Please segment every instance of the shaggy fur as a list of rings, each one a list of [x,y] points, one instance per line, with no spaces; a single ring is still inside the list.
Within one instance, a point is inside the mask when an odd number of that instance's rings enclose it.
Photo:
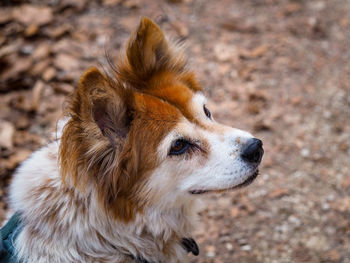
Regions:
[[[196,209],[196,194],[204,191],[222,191],[242,185],[257,172],[257,165],[246,164],[239,156],[242,146],[252,136],[248,133],[218,124],[203,110],[205,99],[193,73],[186,68],[186,62],[181,50],[167,40],[159,27],[147,18],[143,18],[128,42],[125,59],[121,59],[115,70],[115,76],[109,77],[92,67],[81,77],[78,87],[72,96],[64,119],[60,121],[56,140],[35,153],[20,166],[13,180],[10,197],[13,209],[20,213],[23,227],[15,243],[17,257],[24,262],[58,262],[112,262],[116,263],[139,262],[160,262],[167,263],[186,262],[187,252],[182,243],[183,237],[192,244],[191,233],[195,221]],[[189,141],[190,148],[182,155],[172,155],[170,150],[178,139]]]

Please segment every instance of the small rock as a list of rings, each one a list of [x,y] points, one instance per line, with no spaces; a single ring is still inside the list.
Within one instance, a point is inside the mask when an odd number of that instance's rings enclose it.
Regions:
[[[216,251],[216,247],[211,245],[209,245],[205,247],[206,252],[215,251]]]
[[[307,241],[305,245],[310,249],[322,251],[326,245],[327,243],[327,241],[325,237],[323,236],[311,236]]]
[[[225,246],[228,251],[232,251],[233,249],[233,245],[230,243],[226,243]]]
[[[295,216],[291,215],[290,217],[289,215],[288,221],[293,224],[297,226],[300,226],[301,224],[301,223],[300,219]]]
[[[321,205],[322,209],[322,210],[327,211],[330,209],[330,205],[328,203],[324,203]]]
[[[323,113],[324,118],[327,119],[331,119],[332,117],[332,112],[331,112],[327,110],[326,109]]]
[[[25,55],[31,55],[33,52],[35,47],[33,47],[35,46],[30,44],[26,44],[24,45],[20,48],[20,52]]]
[[[241,250],[244,251],[250,251],[251,250],[251,246],[247,244],[242,246],[241,245]]]
[[[309,157],[310,155],[310,150],[306,148],[303,148],[300,152],[301,156],[305,158]]]
[[[206,255],[207,257],[214,258],[216,255],[216,247],[211,245],[209,245],[205,247]]]

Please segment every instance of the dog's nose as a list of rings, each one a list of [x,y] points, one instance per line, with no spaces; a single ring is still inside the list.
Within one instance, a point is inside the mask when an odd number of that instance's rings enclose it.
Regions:
[[[262,146],[263,144],[261,140],[254,138],[250,138],[244,146],[243,146],[241,155],[242,159],[248,162],[253,163],[260,163],[263,155],[264,153],[263,147]]]

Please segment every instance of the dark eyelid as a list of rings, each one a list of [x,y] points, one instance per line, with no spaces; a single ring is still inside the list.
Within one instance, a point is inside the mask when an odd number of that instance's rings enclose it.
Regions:
[[[210,110],[207,108],[205,104],[203,106],[203,110],[205,114],[207,117],[207,118],[211,119],[212,117]]]
[[[187,140],[187,141],[190,145],[190,147],[195,148],[201,150],[202,148],[201,149],[199,142],[201,141],[195,140]]]
[[[198,146],[199,140],[195,140],[187,137],[182,137],[176,140],[182,140],[190,144],[191,145]]]

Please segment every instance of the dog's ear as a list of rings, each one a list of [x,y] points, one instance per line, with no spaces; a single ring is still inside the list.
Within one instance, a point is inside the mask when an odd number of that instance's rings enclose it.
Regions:
[[[81,191],[85,191],[87,185],[92,184],[97,186],[98,199],[103,207],[108,211],[125,220],[132,217],[133,206],[126,196],[133,183],[123,165],[128,161],[129,155],[122,152],[127,143],[133,120],[134,96],[132,91],[113,81],[103,74],[96,68],[90,68],[82,76],[70,103],[68,111],[69,118],[64,128],[61,139],[59,156],[61,176],[64,182],[71,183]]]
[[[159,26],[149,19],[150,18],[143,17],[140,22],[139,26],[137,28],[132,34],[128,42],[126,53],[127,61],[122,62],[119,66],[119,78],[123,81],[131,84],[134,88],[141,89],[145,88],[147,85],[147,81],[151,79],[156,73],[164,71],[180,72],[184,69],[186,62],[183,55],[182,50],[176,47],[176,44],[168,41]]]
[[[101,163],[101,156],[107,157],[107,153],[117,154],[124,143],[132,121],[129,108],[132,95],[128,94],[128,91],[114,85],[112,81],[95,68],[90,68],[82,76],[69,104],[67,111],[68,121],[64,127],[61,139],[59,156],[61,167],[60,169],[63,179],[68,178],[76,185],[80,185],[83,189],[90,177],[85,175],[91,174],[91,178],[98,179],[95,175],[100,173],[106,170],[106,164],[112,161]],[[110,160],[115,160],[114,156],[109,155]]]
[[[134,31],[129,40],[127,50],[126,52],[128,61],[134,72],[142,78],[148,77],[152,75],[152,73],[167,63],[171,56],[169,47],[166,39],[160,27],[151,20],[149,18],[143,17],[140,22],[138,28]]]
[[[84,73],[79,82],[78,87],[73,99],[72,107],[73,115],[79,118],[82,122],[86,122],[86,124],[93,123],[98,127],[102,135],[108,138],[112,142],[126,137],[131,120],[129,108],[130,94],[126,94],[129,91],[114,87],[113,82],[106,77],[96,68],[92,67]]]

